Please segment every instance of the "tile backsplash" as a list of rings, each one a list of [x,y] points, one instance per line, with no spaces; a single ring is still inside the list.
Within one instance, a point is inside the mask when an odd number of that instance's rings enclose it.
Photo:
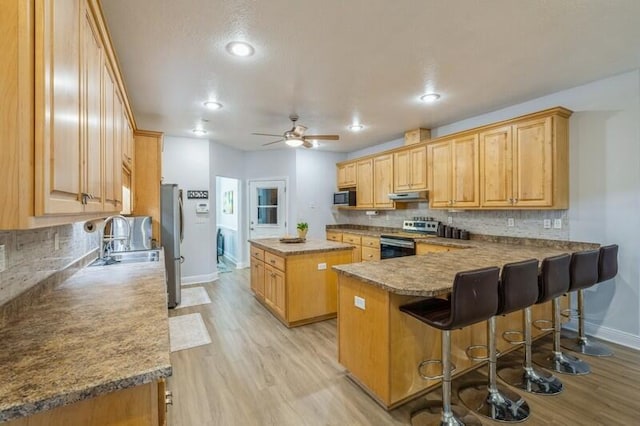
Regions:
[[[569,240],[569,226],[567,210],[519,210],[497,211],[451,211],[428,208],[428,202],[407,204],[412,208],[393,210],[379,210],[376,216],[366,215],[364,211],[334,209],[334,218],[337,224],[352,224],[401,228],[403,220],[415,217],[431,217],[447,225],[449,216],[452,220],[451,225],[478,234],[558,240]],[[552,228],[546,230],[543,223],[546,218],[550,220]],[[553,228],[555,219],[561,220],[561,229]],[[514,223],[513,227],[507,226],[511,217]]]
[[[34,286],[39,282],[90,252],[98,247],[99,241],[98,233],[88,234],[83,229],[83,222],[73,224],[22,231],[0,231],[0,245],[5,245],[5,262],[6,270],[0,273],[0,306]],[[57,237],[59,249],[55,250],[55,241]]]

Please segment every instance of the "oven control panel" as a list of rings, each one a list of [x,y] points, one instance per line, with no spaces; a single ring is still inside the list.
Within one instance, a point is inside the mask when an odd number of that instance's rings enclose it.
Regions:
[[[437,234],[438,226],[440,222],[433,220],[405,220],[403,223],[403,231],[426,233],[427,234]]]

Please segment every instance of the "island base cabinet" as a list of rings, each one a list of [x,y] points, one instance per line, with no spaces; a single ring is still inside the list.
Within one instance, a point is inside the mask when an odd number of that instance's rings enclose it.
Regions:
[[[417,367],[421,361],[430,359],[441,360],[441,331],[425,324],[401,312],[399,306],[418,299],[413,296],[398,295],[351,277],[340,274],[338,278],[338,361],[348,369],[351,378],[388,411],[439,386],[441,380],[425,380],[418,374]],[[487,322],[482,322],[471,326],[452,331],[452,361],[457,367],[455,377],[483,364],[469,360],[466,354],[466,348],[471,345],[487,345]],[[501,339],[502,333],[507,330],[522,330],[524,316],[522,310],[497,319],[497,336],[498,350],[503,354],[518,348]],[[551,318],[551,302],[532,307],[533,320]],[[546,334],[532,326],[534,339]],[[355,306],[356,297],[364,299],[364,309]],[[440,374],[439,367],[428,370],[427,374]],[[569,306],[565,296],[560,304],[565,307]]]
[[[164,380],[121,390],[53,409],[27,417],[8,422],[7,426],[43,426],[66,425],[103,426],[122,426],[126,425],[147,426],[161,426],[166,425],[166,406],[164,402],[164,393],[165,385]]]

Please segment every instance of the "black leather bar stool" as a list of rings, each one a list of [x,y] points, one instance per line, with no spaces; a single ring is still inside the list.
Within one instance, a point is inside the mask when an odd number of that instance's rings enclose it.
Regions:
[[[495,315],[488,320],[488,345],[489,357],[488,362],[489,370],[488,385],[482,382],[465,387],[459,391],[460,398],[468,408],[491,419],[504,422],[520,422],[526,420],[530,414],[529,405],[518,394],[497,383],[496,316],[505,315],[531,306],[536,302],[538,293],[537,285],[538,261],[534,259],[526,261],[508,264],[503,267],[502,274],[498,289],[498,295],[499,305]]]
[[[613,356],[613,351],[604,345],[588,340],[585,331],[584,322],[585,316],[584,293],[584,289],[598,283],[609,280],[616,276],[618,267],[617,259],[618,249],[617,245],[602,246],[598,251],[591,251],[575,253],[571,265],[571,286],[570,291],[574,291],[576,286],[581,286],[577,289],[578,301],[578,333],[577,337],[572,339],[568,338],[562,340],[562,346],[567,349],[587,355],[596,356]],[[594,264],[597,264],[597,269],[594,268]]]
[[[502,335],[510,344],[524,344],[524,362],[522,367],[516,367],[506,366],[498,371],[499,377],[512,386],[520,388],[528,392],[543,395],[555,395],[563,391],[563,385],[559,379],[550,373],[534,369],[532,362],[532,334],[531,330],[532,320],[531,308],[537,301],[539,296],[538,279],[538,263],[536,259],[504,265],[502,275],[500,288],[501,304],[504,314],[524,309],[524,332],[506,332]],[[511,340],[507,337],[514,334],[524,334],[524,340],[520,341]]]
[[[437,299],[428,299],[399,306],[400,310],[425,323],[442,331],[442,376],[430,377],[423,375],[421,369],[424,365],[434,361],[423,361],[418,367],[421,377],[431,379],[442,378],[442,402],[431,402],[424,408],[412,414],[412,417],[425,414],[427,424],[448,425],[482,425],[479,420],[463,407],[451,404],[451,378],[452,374],[451,351],[451,330],[458,329],[486,320],[493,316],[497,310],[498,304],[498,292],[499,268],[494,267],[457,273],[454,279],[452,292],[449,300]]]
[[[560,302],[560,297],[568,291],[570,283],[570,270],[571,256],[567,254],[551,257],[543,259],[539,280],[539,291],[538,304],[552,300],[553,328],[544,328],[538,324],[552,321],[542,320],[534,321],[534,325],[543,331],[553,331],[553,350],[550,356],[539,353],[533,357],[534,363],[563,374],[582,375],[590,373],[590,366],[580,359],[562,352],[560,346],[561,321]]]

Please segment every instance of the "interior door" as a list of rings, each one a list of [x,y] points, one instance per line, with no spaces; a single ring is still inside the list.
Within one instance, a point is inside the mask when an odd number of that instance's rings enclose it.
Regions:
[[[283,180],[273,180],[269,181],[249,181],[250,231],[250,239],[276,237],[282,237],[287,233],[286,226],[287,211],[286,208],[286,182]]]

